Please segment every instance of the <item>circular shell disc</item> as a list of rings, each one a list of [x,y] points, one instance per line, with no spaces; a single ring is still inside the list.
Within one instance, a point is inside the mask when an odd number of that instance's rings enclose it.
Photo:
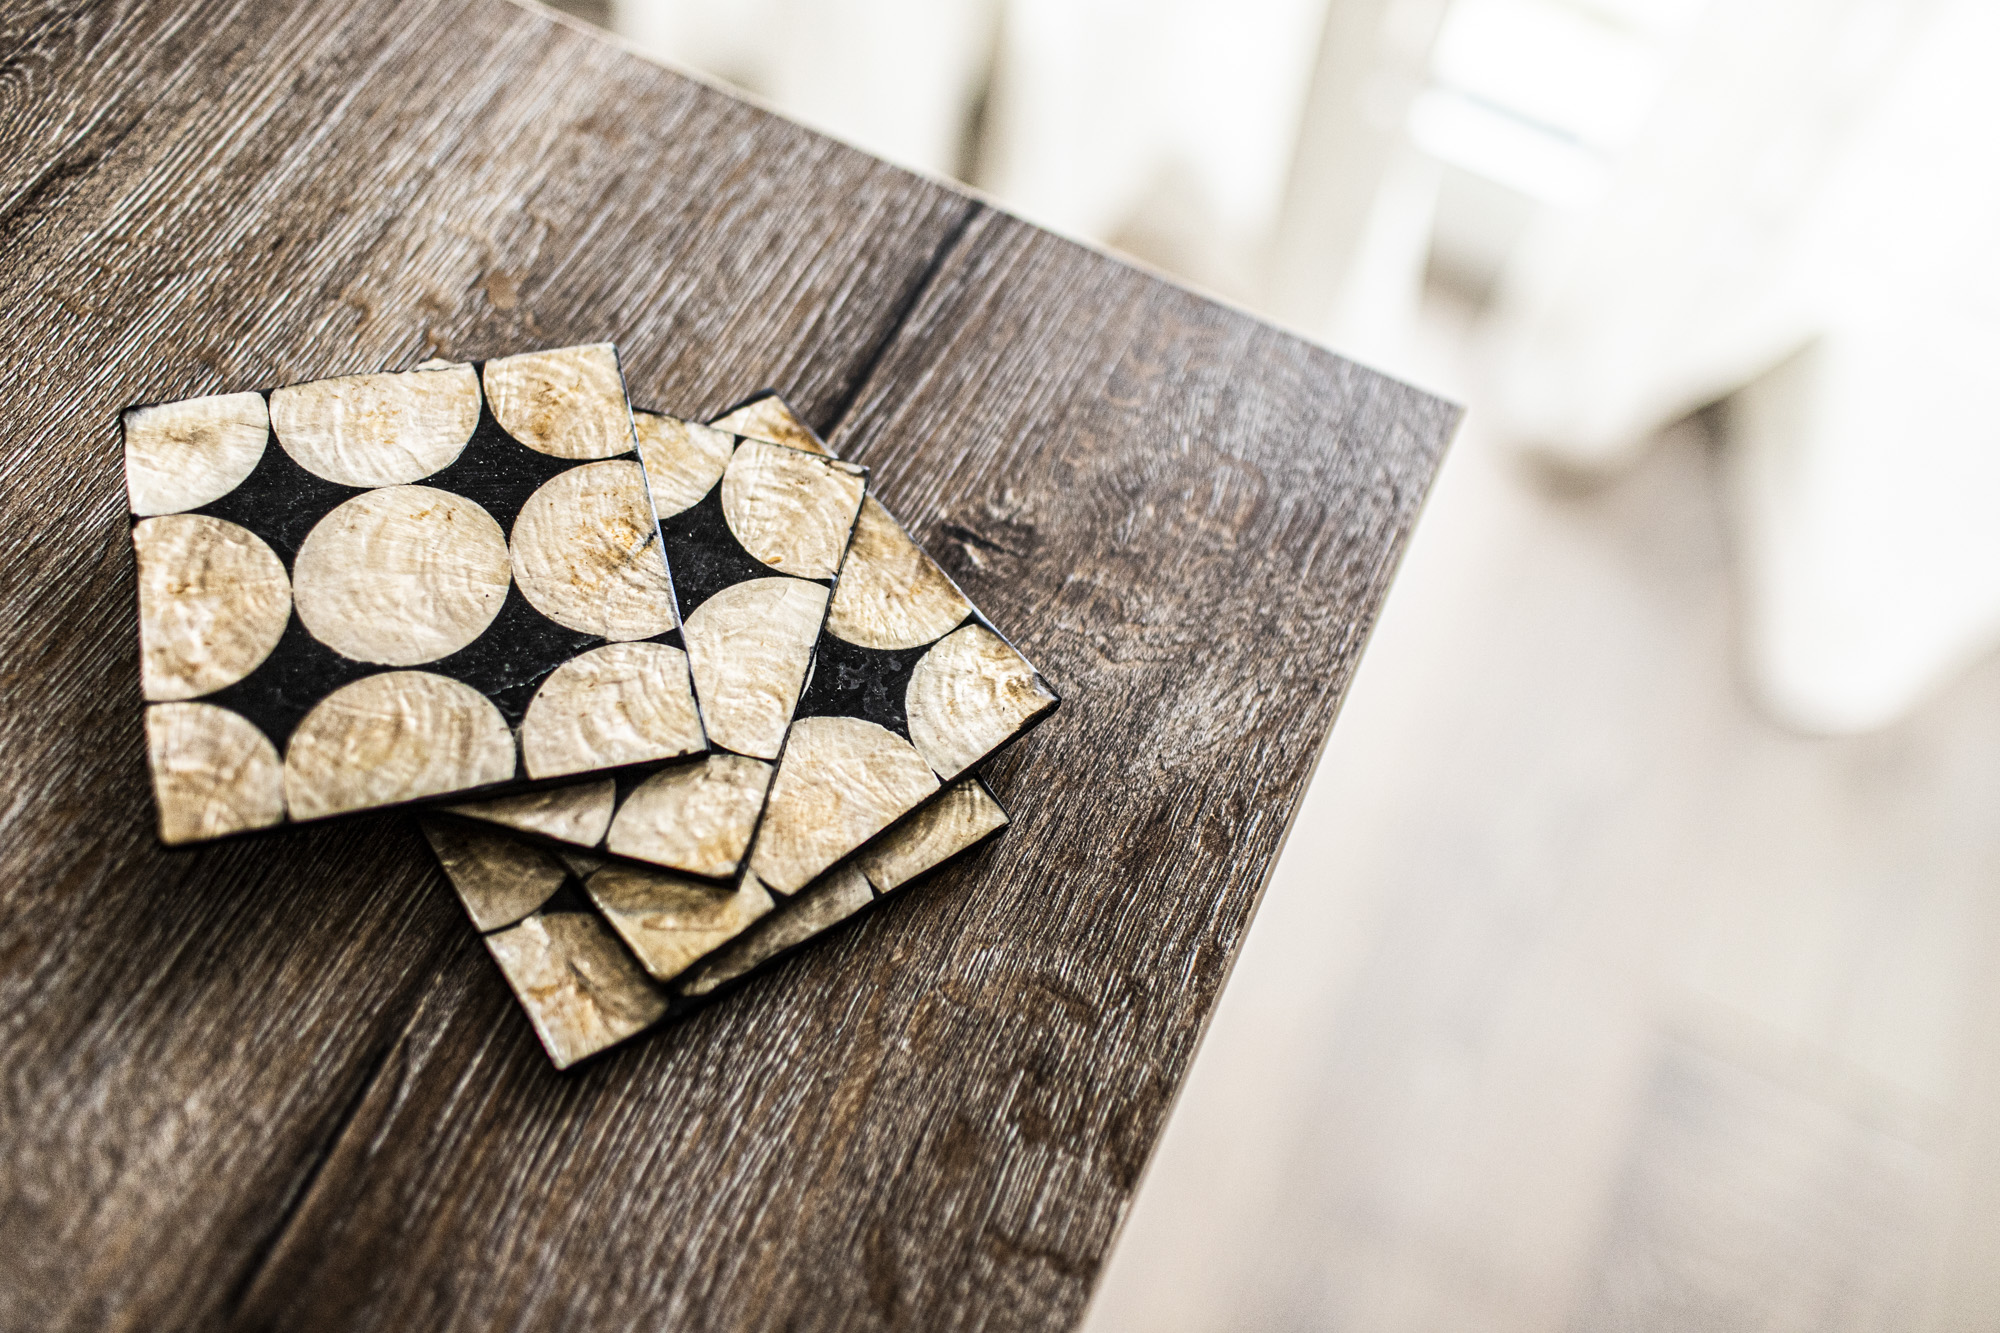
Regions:
[[[564,459],[591,460],[615,457],[634,449],[634,430],[615,351],[608,343],[520,354],[488,361],[483,368],[487,398],[496,420],[514,439],[539,452]]]
[[[530,778],[553,777],[691,754],[702,749],[705,742],[690,682],[686,654],[676,647],[652,642],[609,643],[562,664],[545,680],[528,707],[521,733],[523,760]]]
[[[353,660],[407,667],[437,660],[476,641],[500,611],[509,582],[509,549],[498,523],[476,501],[431,487],[397,486],[366,492],[337,507],[311,530],[296,557],[294,594],[300,617],[314,637]]]
[[[633,413],[639,449],[656,515],[663,519],[690,507],[702,499],[724,475],[736,445],[729,433],[653,413],[641,411]]]
[[[909,733],[918,750],[940,776],[950,780],[1014,735],[1025,723],[1055,701],[1025,658],[991,631],[972,623],[952,633],[922,658],[914,668],[905,696]]]
[[[227,708],[201,703],[165,703],[146,710],[147,739],[162,841],[171,845],[204,840],[281,823],[285,810],[281,766],[275,747],[255,725]]]
[[[801,719],[792,726],[752,856],[751,871],[773,890],[792,894],[940,787],[929,765],[910,743],[875,723],[851,717],[826,716]]]
[[[972,610],[971,605],[933,560],[912,541],[886,510],[872,497],[864,501],[828,614],[826,630],[847,642],[878,649],[905,649],[937,640],[959,625]]]
[[[677,624],[671,589],[639,462],[623,460],[587,464],[564,471],[542,485],[524,505],[511,534],[514,576],[527,600],[545,615],[568,628],[618,641],[652,638]]]

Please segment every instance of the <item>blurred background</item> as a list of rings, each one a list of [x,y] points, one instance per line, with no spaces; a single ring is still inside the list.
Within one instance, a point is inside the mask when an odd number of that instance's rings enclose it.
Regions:
[[[1987,404],[2000,355],[2000,6],[1989,0],[571,0],[568,11],[874,153],[976,187],[1025,217],[1139,261],[1470,407],[1241,959],[1089,1316],[1089,1330],[1906,1330],[2000,1328],[2000,669],[2000,428]]]

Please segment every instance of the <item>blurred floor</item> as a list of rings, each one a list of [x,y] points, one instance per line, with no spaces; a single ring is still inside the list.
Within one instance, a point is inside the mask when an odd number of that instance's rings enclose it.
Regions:
[[[1894,730],[1857,740],[1807,740],[1778,730],[1753,711],[1733,674],[1732,609],[1715,462],[1699,425],[1678,427],[1637,471],[1604,489],[1574,489],[1522,467],[1483,438],[1475,401],[1087,1322],[1088,1330],[1903,1330],[2000,1326],[2000,733],[2000,663],[1990,663]],[[1432,301],[1419,379],[1460,392],[1464,312]]]

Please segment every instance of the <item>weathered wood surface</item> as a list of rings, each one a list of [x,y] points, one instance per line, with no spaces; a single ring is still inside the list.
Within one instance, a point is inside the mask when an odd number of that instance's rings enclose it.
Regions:
[[[10,781],[0,820],[0,1328],[1051,1328],[1079,1313],[1197,1040],[1355,662],[1454,416],[1447,406],[499,0],[45,3],[0,4],[0,535],[0,757]],[[386,815],[172,855],[154,845],[139,718],[133,582],[113,413],[127,403],[600,338],[617,340],[639,399],[702,417],[769,383],[874,474],[884,498],[1070,700],[992,775],[1017,824],[1008,837],[722,1005],[569,1076],[553,1073],[406,818]]]

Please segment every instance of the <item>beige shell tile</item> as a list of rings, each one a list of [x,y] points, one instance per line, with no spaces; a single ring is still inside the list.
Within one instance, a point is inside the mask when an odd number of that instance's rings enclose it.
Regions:
[[[650,638],[676,626],[676,610],[640,463],[628,459],[584,464],[559,474],[534,491],[514,523],[511,540],[513,574],[523,594],[535,608],[565,627],[618,642]]]
[[[817,434],[799,418],[783,400],[774,394],[767,394],[712,421],[711,426],[743,437],[782,445],[808,453],[825,454],[827,450]]]
[[[849,717],[813,717],[800,720],[792,727],[751,857],[751,870],[773,890],[785,894],[796,892],[939,788],[938,779],[912,744],[876,723]]]
[[[441,808],[457,815],[586,847],[598,845],[609,829],[616,806],[616,781],[608,779],[449,805]]]
[[[437,660],[471,644],[486,630],[503,605],[510,578],[510,551],[499,524],[474,500],[433,487],[402,485],[368,491],[339,505],[316,524],[301,545],[294,566],[294,597],[301,620],[316,639],[351,659],[391,666],[413,666]]]
[[[499,929],[526,917],[547,902],[568,876],[564,866],[549,852],[502,833],[455,820],[427,818],[419,821],[420,828],[476,928],[483,932]]]
[[[760,441],[747,441],[736,450],[721,482],[721,504],[730,529],[746,552],[777,571],[807,579],[830,579],[839,570],[865,489],[865,473],[854,466]]]
[[[143,516],[173,514],[196,508],[228,495],[252,473],[261,460],[270,435],[266,401],[259,393],[234,393],[131,409],[121,416],[128,498],[132,514]]]
[[[695,505],[721,481],[737,445],[732,434],[657,413],[636,410],[634,417],[639,449],[656,515],[663,519]]]
[[[288,742],[284,770],[285,801],[294,818],[311,819],[453,792],[509,780],[516,774],[514,735],[495,706],[471,687],[439,675],[417,671],[392,671],[362,678],[329,694],[304,717]]]
[[[273,390],[269,403],[270,422],[281,446],[303,469],[343,485],[373,487],[413,483],[455,462],[470,439],[479,420],[480,392],[476,375],[468,365],[450,365],[436,369],[332,378]]]
[[[518,925],[483,937],[556,1068],[565,1069],[646,1029],[665,1014],[669,1000],[627,953],[604,921],[582,913],[549,913],[529,917]]]
[[[977,778],[963,778],[953,784],[928,805],[906,817],[854,859],[857,865],[876,891],[886,894],[985,839],[1009,823],[1006,812]]]
[[[723,887],[648,868],[609,863],[590,876],[585,887],[590,898],[652,977],[669,981],[705,955],[734,938],[773,909],[772,897],[751,877],[745,876],[739,884]]]
[[[711,743],[743,754],[774,760],[778,757],[797,698],[804,685],[824,615],[828,592],[824,586],[799,579],[776,576],[739,583],[712,595],[688,616],[683,632],[702,716]]]
[[[146,711],[146,729],[161,841],[173,846],[279,824],[285,815],[281,765],[275,748],[261,730],[237,713],[211,704],[177,702],[151,705]]]
[[[519,354],[490,360],[483,366],[486,395],[496,420],[506,432],[531,449],[560,458],[575,460],[609,459],[635,448],[634,428],[615,348],[610,344],[593,344]]]
[[[935,641],[959,626],[972,611],[971,605],[940,567],[912,541],[885,508],[870,496],[863,503],[828,612],[826,630],[847,642],[878,649],[904,649]]]
[[[742,977],[768,961],[854,915],[874,900],[874,893],[859,870],[849,865],[837,868],[744,935],[688,970],[679,981],[680,991],[698,998]]]
[[[243,679],[269,656],[288,625],[293,595],[281,560],[259,537],[235,524],[205,515],[175,514],[142,520],[131,532],[137,562],[142,694],[150,701],[186,700],[207,694]]]
[[[774,766],[767,762],[738,755],[715,753],[693,764],[672,767],[648,778],[628,794],[611,825],[605,845],[608,852],[714,879],[733,875],[740,866],[754,832]]]
[[[609,644],[574,657],[549,675],[528,706],[520,735],[524,765],[530,778],[548,778],[694,754],[706,746],[692,688],[685,652],[670,645],[641,641]]]
[[[1013,736],[1031,719],[1056,705],[1056,698],[1025,658],[995,634],[978,624],[968,624],[945,638],[916,664],[905,695],[909,734],[926,761],[942,778],[953,778]]]

